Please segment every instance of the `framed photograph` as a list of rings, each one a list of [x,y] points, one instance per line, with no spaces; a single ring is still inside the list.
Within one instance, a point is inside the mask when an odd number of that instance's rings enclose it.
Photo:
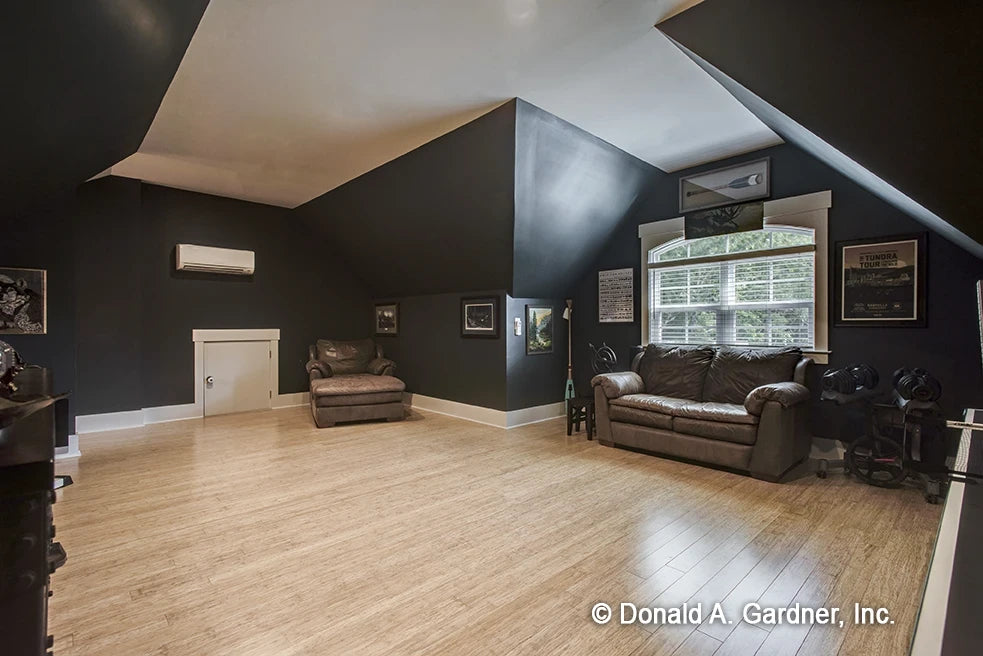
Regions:
[[[733,204],[768,197],[770,193],[770,157],[704,172],[680,178],[679,193],[679,211],[684,214],[698,210]]]
[[[498,297],[493,297],[461,298],[461,337],[498,337]]]
[[[386,304],[375,304],[375,335],[398,335],[398,315],[399,307],[398,303],[390,303]]]
[[[46,318],[46,270],[0,267],[0,334],[47,334]]]
[[[526,355],[553,353],[553,309],[549,306],[525,305],[526,321]]]
[[[598,322],[603,323],[634,323],[634,294],[633,290],[634,274],[634,267],[620,269],[604,270],[598,271]]]
[[[836,243],[835,289],[838,296],[836,324],[840,326],[892,326],[921,327],[925,326],[926,252],[926,233],[883,238],[858,240]]]

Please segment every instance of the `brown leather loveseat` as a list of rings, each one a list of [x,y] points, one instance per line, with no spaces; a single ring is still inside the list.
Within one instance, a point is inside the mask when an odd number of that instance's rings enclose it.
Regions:
[[[347,341],[321,339],[309,348],[309,360],[306,367],[310,377],[310,400],[313,417],[318,427],[329,427],[340,421],[351,421],[373,419],[401,420],[405,417],[402,396],[406,385],[394,376],[396,363],[383,357],[382,348],[371,339]]]
[[[806,418],[811,395],[805,384],[811,360],[795,348],[755,348],[700,346],[666,346],[651,344],[634,359],[630,372],[597,375],[592,379],[599,441],[606,445],[632,448],[749,472],[753,477],[774,481],[808,456],[812,445]]]

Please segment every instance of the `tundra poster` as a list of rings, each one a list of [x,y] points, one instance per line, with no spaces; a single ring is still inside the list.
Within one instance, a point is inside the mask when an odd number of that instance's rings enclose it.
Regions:
[[[922,267],[924,242],[919,237],[894,241],[843,245],[841,257],[841,294],[840,317],[841,322],[864,323],[914,322],[920,319],[920,309],[923,305],[921,278],[924,274]]]

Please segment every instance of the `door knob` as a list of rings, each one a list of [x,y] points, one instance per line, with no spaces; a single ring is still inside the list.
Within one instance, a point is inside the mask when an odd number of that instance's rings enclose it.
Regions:
[[[214,380],[213,376],[207,376],[205,379],[205,383],[210,386],[214,384]]]

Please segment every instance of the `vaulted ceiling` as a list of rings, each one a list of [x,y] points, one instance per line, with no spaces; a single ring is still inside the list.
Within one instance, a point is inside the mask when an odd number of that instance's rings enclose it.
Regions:
[[[781,142],[777,136],[676,48],[652,25],[667,15],[693,4],[693,0],[508,0],[472,2],[433,0],[394,3],[381,0],[299,0],[273,3],[261,0],[212,0],[152,124],[137,153],[113,167],[112,173],[177,187],[291,207],[303,203],[472,120],[513,97],[521,97],[663,170],[670,171]]]

